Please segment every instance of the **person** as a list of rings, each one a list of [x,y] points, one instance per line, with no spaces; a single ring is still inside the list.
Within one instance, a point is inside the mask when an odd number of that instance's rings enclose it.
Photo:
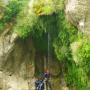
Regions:
[[[46,90],[52,90],[50,82],[49,82],[51,74],[50,74],[49,70],[46,70],[44,73],[44,78],[46,85]]]
[[[44,83],[42,79],[41,78],[37,78],[35,81],[35,90],[44,90]]]
[[[43,80],[39,80],[38,83],[38,90],[44,90],[44,84]]]
[[[45,79],[49,80],[50,78],[50,74],[49,70],[46,70],[44,73],[44,79]]]

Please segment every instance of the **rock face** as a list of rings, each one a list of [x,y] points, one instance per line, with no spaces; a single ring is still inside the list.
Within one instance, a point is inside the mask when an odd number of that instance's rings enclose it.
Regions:
[[[80,31],[82,31],[82,32],[90,37],[90,0],[68,0],[66,7],[66,13],[69,19],[73,24],[77,26]]]
[[[15,43],[14,44],[14,40],[18,37],[17,36],[16,34],[12,34],[4,35],[4,32],[1,36],[0,34],[0,68],[3,62],[5,62],[5,61],[9,54],[12,50]]]
[[[34,80],[33,75],[34,77],[34,63],[33,65],[34,57],[35,57],[34,55],[35,51],[34,53],[35,50],[34,50],[32,42],[30,38],[28,40],[24,41],[20,39],[18,39],[16,34],[4,34],[4,31],[3,33],[0,37],[0,90],[33,90]]]

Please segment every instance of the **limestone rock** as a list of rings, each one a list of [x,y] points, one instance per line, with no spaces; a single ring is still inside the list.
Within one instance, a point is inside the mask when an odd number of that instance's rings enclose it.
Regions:
[[[90,37],[90,0],[68,0],[66,7],[66,13],[68,17],[68,18],[73,24],[77,26],[79,30]]]
[[[14,33],[12,33],[8,34],[3,32],[0,36],[0,90],[33,90],[34,80],[33,75],[34,77],[34,67],[33,63],[34,59],[34,50],[32,42],[30,38],[28,40],[24,41],[20,39],[16,38],[19,37]]]

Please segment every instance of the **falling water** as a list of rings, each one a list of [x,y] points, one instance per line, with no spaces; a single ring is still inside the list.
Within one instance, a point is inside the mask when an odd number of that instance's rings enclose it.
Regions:
[[[48,56],[47,63],[47,67],[48,69],[48,64],[50,57],[50,32],[48,30]]]

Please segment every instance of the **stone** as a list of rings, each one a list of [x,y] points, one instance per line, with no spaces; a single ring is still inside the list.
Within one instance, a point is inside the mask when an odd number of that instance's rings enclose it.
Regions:
[[[66,13],[68,17],[69,20],[76,26],[77,26],[78,29],[82,32],[89,37],[90,37],[90,0],[68,0],[66,6]]]

